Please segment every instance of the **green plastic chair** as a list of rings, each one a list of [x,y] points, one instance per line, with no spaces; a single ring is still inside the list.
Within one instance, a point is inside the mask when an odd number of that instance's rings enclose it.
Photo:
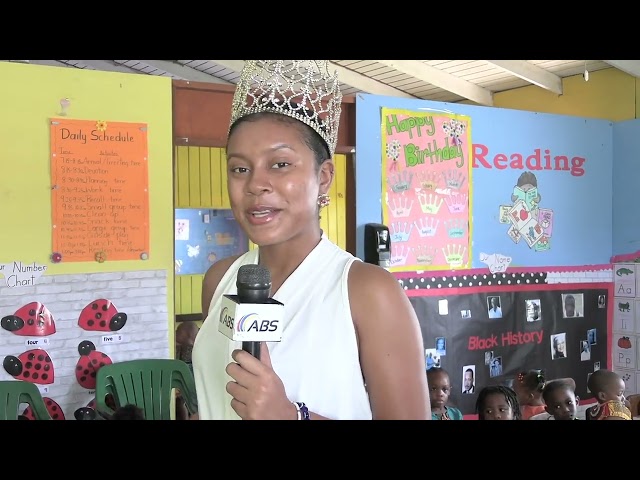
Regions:
[[[44,402],[44,400],[37,386],[33,383],[21,380],[8,380],[4,381],[0,381],[0,420],[18,420],[20,404],[25,404],[31,405],[35,420],[52,420]]]
[[[116,404],[116,408],[130,404],[136,405],[143,410],[146,420],[171,420],[171,408],[172,392],[174,388],[179,389],[189,411],[192,415],[197,412],[197,403],[194,376],[187,363],[178,359],[138,359],[128,361],[118,362],[103,366],[98,370],[96,378],[96,407],[97,413],[107,418],[113,415],[114,411],[106,405],[105,397],[109,394],[113,395]]]

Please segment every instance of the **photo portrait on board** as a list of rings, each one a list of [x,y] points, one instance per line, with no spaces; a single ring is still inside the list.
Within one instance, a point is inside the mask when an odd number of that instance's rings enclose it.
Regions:
[[[425,349],[425,353],[426,369],[427,370],[434,367],[441,367],[440,357],[435,348],[431,349]]]
[[[501,302],[499,296],[487,296],[487,302],[488,314],[489,318],[502,318]]]
[[[606,306],[606,299],[605,295],[599,295],[598,298],[598,308],[605,308]]]
[[[490,366],[490,376],[491,378],[496,377],[502,375],[502,369],[503,367],[502,362],[502,358],[503,357],[499,356],[498,357],[494,357],[491,361]]]
[[[598,361],[596,362],[594,362],[594,369],[593,367],[594,372],[600,369],[600,362]]]
[[[587,332],[587,341],[588,341],[590,345],[596,345],[597,343],[597,338],[596,329],[589,329]]]
[[[584,308],[584,303],[583,294],[581,293],[579,294],[562,294],[562,300],[563,316],[564,318],[583,317]]]
[[[467,365],[462,368],[463,373],[462,394],[470,394],[475,393],[475,365]]]
[[[486,351],[485,354],[485,365],[490,365],[490,363],[493,358],[493,351]]]
[[[586,340],[581,340],[580,343],[580,355],[581,361],[586,361],[590,360],[591,356],[591,351],[589,342]]]
[[[551,335],[551,353],[552,359],[566,358],[566,333],[558,333],[560,334]]]
[[[541,303],[539,299],[534,299],[530,300],[526,300],[526,316],[527,322],[532,322],[541,321],[542,317],[541,316]]]
[[[467,309],[468,310],[461,310],[461,316],[462,318],[467,319],[471,318],[471,311]]]
[[[436,340],[436,354],[439,355],[446,355],[446,339],[443,337],[437,337]]]

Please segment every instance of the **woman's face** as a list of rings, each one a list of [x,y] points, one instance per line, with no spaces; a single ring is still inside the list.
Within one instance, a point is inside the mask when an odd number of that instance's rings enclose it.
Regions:
[[[333,172],[333,163],[326,160],[319,170],[312,151],[304,141],[302,125],[266,117],[255,121],[246,121],[236,127],[229,139],[227,147],[228,173],[228,190],[232,209],[235,217],[253,243],[262,246],[280,243],[305,233],[316,233],[318,226],[318,195],[329,191]]]

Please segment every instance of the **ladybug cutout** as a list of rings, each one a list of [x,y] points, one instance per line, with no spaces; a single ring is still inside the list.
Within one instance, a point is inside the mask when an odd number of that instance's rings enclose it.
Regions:
[[[64,414],[58,403],[48,397],[43,398],[47,411],[53,420],[65,420]],[[32,407],[28,406],[24,411],[22,415],[28,420],[35,420],[35,418]]]
[[[48,336],[56,333],[56,328],[54,318],[51,312],[42,303],[36,302],[31,302],[18,309],[13,315],[7,315],[0,320],[0,326],[4,329],[16,335],[25,336]]]
[[[617,342],[618,347],[624,349],[630,349],[632,348],[632,344],[630,338],[628,337],[622,336],[624,337],[619,338]]]
[[[94,331],[113,332],[118,331],[123,328],[127,320],[127,313],[119,312],[113,303],[105,299],[97,299],[88,304],[81,312],[78,321],[78,325],[83,329],[87,331]]]
[[[85,340],[78,345],[78,350],[80,357],[77,362],[75,372],[77,382],[83,387],[90,390],[95,389],[96,385],[96,378],[97,372],[102,366],[114,363],[111,359],[105,354],[96,350],[95,346],[92,342]]]
[[[95,397],[84,407],[80,407],[74,411],[74,417],[78,420],[95,420],[98,416],[96,409],[96,399]],[[113,410],[117,408],[113,397],[111,394],[107,394],[105,401],[107,406]]]
[[[37,384],[46,385],[54,383],[54,368],[50,357],[46,351],[42,349],[34,349],[24,352],[17,357],[10,355],[5,357],[3,363],[3,367],[8,374],[18,380],[28,381]]]
[[[80,407],[74,411],[74,416],[76,420],[95,420],[97,416],[96,412],[93,408],[85,407]]]

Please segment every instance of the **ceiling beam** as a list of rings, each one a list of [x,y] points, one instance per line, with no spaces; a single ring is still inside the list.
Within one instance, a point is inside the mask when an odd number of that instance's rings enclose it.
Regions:
[[[386,85],[383,83],[342,66],[329,62],[329,67],[337,72],[340,83],[370,94],[409,98],[416,98],[416,97],[396,88]],[[212,62],[240,73],[244,65],[244,60],[209,60]]]
[[[632,76],[640,78],[640,61],[636,60],[603,60],[603,61],[616,68]]]
[[[139,60],[145,63],[152,67],[165,71],[170,74],[179,77],[184,80],[224,84],[230,84],[230,82],[207,73],[198,70],[188,66],[182,65],[176,62],[165,60]]]
[[[509,73],[537,86],[550,91],[559,95],[563,94],[562,78],[555,74],[530,63],[525,60],[484,60],[487,62],[500,68]]]
[[[82,63],[93,69],[101,71],[106,71],[123,73],[136,74],[141,73],[137,71],[128,67],[105,60],[76,60]]]
[[[19,62],[21,63],[47,66],[64,67],[68,67],[75,68],[70,65],[66,64],[63,62],[56,60],[23,60]]]
[[[493,106],[493,95],[491,91],[448,73],[417,60],[373,60],[405,74],[414,77],[432,85],[473,101],[481,105],[489,106]]]

